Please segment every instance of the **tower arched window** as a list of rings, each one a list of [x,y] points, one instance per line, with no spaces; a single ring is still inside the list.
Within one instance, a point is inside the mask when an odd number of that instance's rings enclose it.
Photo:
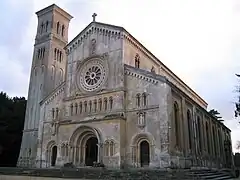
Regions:
[[[109,99],[109,109],[111,110],[113,106],[113,100],[112,95]]]
[[[140,58],[139,54],[136,54],[135,59],[135,66],[136,68],[140,68]]]
[[[174,102],[174,116],[175,130],[176,144],[176,146],[179,146],[180,144],[180,140],[179,135],[180,137],[179,130],[179,107],[177,102]]]
[[[42,58],[44,58],[45,52],[45,46],[42,51]]]
[[[65,33],[65,27],[66,26],[62,25],[62,30],[61,33],[63,37]]]
[[[60,28],[60,24],[61,23],[57,22],[57,34],[59,34]]]
[[[63,81],[63,71],[60,67],[59,74],[59,83],[62,83]]]
[[[57,55],[57,49],[55,47],[54,52],[54,58],[56,61]]]
[[[45,28],[46,32],[48,31],[48,27],[49,23],[50,22],[46,21],[46,30]]]
[[[142,96],[143,106],[146,106],[147,104],[147,97],[146,93],[143,93]]]
[[[57,61],[59,61],[60,52],[57,48]]]
[[[140,97],[141,99],[139,92],[136,96],[136,106],[139,107],[140,107],[141,103]]]
[[[42,48],[40,48],[39,60],[40,59],[42,58]]]
[[[37,66],[34,70],[34,75],[37,76]]]
[[[44,26],[43,21],[40,28],[40,34],[42,34]]]
[[[55,79],[55,68],[56,67],[52,66],[51,79],[53,82]]]
[[[40,59],[40,49],[38,49],[37,55],[37,59]]]
[[[59,55],[59,60],[61,63],[62,57],[62,52],[60,50]]]
[[[188,133],[189,147],[190,151],[192,148],[192,140],[191,142],[192,134],[192,121],[191,114],[190,110],[187,110],[187,119],[188,129]]]

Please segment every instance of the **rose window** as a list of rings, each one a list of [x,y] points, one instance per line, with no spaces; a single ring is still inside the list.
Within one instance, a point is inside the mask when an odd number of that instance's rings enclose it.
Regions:
[[[100,59],[94,59],[83,63],[83,64],[79,70],[78,73],[77,78],[77,82],[78,88],[83,90],[85,91],[92,92],[99,89],[106,81],[107,75],[107,67],[105,63]]]

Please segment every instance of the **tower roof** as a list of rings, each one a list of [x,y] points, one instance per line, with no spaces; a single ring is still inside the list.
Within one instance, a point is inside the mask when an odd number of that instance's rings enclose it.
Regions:
[[[53,4],[43,9],[36,12],[37,16],[41,16],[51,11],[55,11],[54,10],[58,12],[64,16],[68,19],[69,19],[69,20],[73,18],[73,16],[72,16],[67,12],[55,4]]]

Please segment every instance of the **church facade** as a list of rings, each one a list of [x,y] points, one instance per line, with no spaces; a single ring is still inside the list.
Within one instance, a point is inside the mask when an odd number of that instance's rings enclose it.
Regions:
[[[107,167],[115,168],[128,167],[142,167],[163,168],[170,167],[177,168],[203,167],[232,168],[232,154],[230,129],[207,112],[207,103],[180,79],[126,30],[122,27],[96,22],[96,14],[93,15],[93,21],[70,42],[68,42],[68,28],[72,16],[56,5],[51,5],[37,12],[38,24],[33,55],[26,115],[21,148],[17,166],[40,167],[60,167],[67,163],[73,163],[76,167],[91,166],[96,162],[101,162]]]

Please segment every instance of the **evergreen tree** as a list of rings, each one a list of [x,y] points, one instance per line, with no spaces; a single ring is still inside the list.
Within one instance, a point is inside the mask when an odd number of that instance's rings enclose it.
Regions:
[[[6,93],[2,92],[0,92],[0,166],[16,166],[17,161],[20,149],[22,137],[22,133],[24,125],[25,114],[26,104],[27,100],[23,97],[16,97],[12,98],[8,97]]]

